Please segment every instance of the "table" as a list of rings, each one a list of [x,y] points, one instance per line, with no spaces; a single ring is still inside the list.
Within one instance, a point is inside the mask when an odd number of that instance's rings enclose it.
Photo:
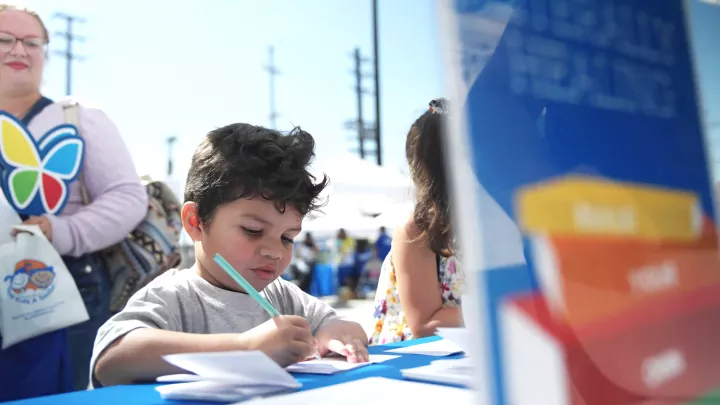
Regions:
[[[4,405],[204,405],[213,404],[208,402],[163,400],[155,389],[156,384],[141,384],[137,385],[117,386],[87,391],[82,391],[58,395],[2,403]],[[427,365],[439,357],[409,354],[399,354],[401,357],[378,364],[374,364],[333,375],[322,375],[294,374],[297,380],[303,384],[301,391],[328,386],[369,377],[377,376],[395,379],[403,379],[400,370]],[[393,348],[414,345],[439,340],[441,337],[434,336],[386,345],[371,346],[368,351],[372,354],[382,354]],[[459,358],[464,356],[460,354],[443,358]]]

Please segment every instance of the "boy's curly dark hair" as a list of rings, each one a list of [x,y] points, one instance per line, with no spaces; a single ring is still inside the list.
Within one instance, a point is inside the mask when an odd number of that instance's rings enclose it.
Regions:
[[[278,212],[285,212],[286,205],[290,205],[299,211],[303,216],[319,208],[318,197],[329,182],[325,174],[320,182],[307,170],[314,156],[315,141],[310,134],[297,127],[285,135],[275,130],[243,123],[236,123],[209,132],[194,152],[188,174],[184,199],[196,203],[199,217],[203,223],[210,223],[217,207],[241,198],[253,198],[259,196],[275,203]]]
[[[445,167],[444,144],[445,130],[444,126],[446,117],[444,104],[436,106],[431,102],[430,109],[420,116],[412,125],[408,133],[406,143],[406,153],[411,175],[416,191],[416,202],[413,214],[414,223],[421,233],[416,239],[425,239],[428,246],[435,254],[448,258],[454,254],[453,238],[447,180]]]

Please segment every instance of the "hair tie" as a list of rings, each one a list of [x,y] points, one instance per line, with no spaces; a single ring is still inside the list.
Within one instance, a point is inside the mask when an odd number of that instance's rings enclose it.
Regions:
[[[435,98],[429,103],[429,107],[430,111],[434,114],[447,115],[448,111],[447,100],[444,98]]]

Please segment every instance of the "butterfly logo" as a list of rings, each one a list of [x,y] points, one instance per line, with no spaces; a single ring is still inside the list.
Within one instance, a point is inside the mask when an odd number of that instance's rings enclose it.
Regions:
[[[67,124],[60,125],[47,132],[37,143],[24,124],[15,117],[4,111],[0,111],[0,166],[3,193],[18,214],[32,216],[48,214],[53,215],[60,213],[69,199],[68,187],[78,176],[82,166],[85,145],[75,126]]]

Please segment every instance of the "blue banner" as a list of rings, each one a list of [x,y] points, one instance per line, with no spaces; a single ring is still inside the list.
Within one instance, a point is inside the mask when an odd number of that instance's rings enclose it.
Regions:
[[[711,313],[720,309],[714,298],[720,287],[714,197],[684,2],[679,0],[448,0],[445,29],[452,38],[449,54],[460,77],[455,105],[462,105],[467,136],[454,138],[455,142],[468,142],[473,175],[485,194],[512,220],[512,226],[522,235],[525,263],[487,266],[486,262],[466,263],[469,271],[477,271],[477,291],[487,342],[488,398],[498,405],[629,404],[639,400],[662,399],[692,402],[720,387],[720,374],[701,371],[713,367],[703,339],[720,338],[720,322]],[[494,236],[504,232],[495,222],[478,217],[478,240],[463,241],[464,249],[501,250],[508,241]],[[459,218],[477,218],[481,210],[461,210]],[[654,335],[668,335],[679,327],[685,332],[659,341]],[[625,359],[620,368],[606,359]],[[667,317],[653,317],[662,308]]]

